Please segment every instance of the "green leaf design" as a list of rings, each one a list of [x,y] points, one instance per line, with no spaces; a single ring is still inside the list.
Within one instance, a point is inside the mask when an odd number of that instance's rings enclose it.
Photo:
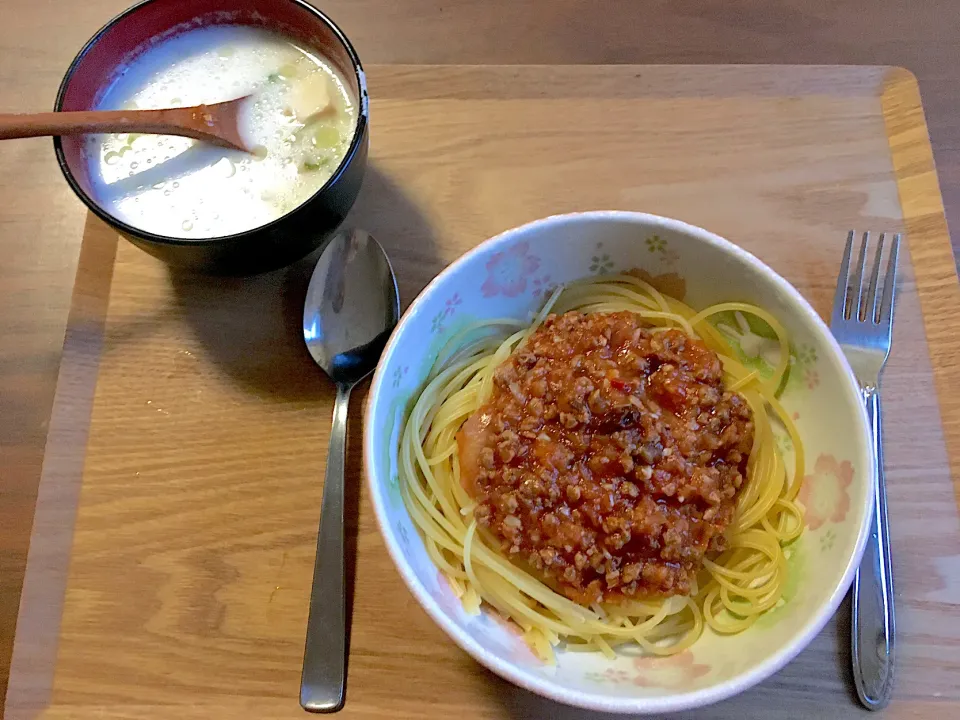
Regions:
[[[666,248],[666,242],[657,235],[653,235],[646,239],[647,250],[652,253],[659,252],[664,252]]]
[[[734,356],[747,368],[758,372],[765,379],[769,379],[774,371],[776,358],[780,355],[776,344],[777,336],[770,325],[760,318],[749,314],[730,311],[725,311],[712,317],[711,321],[723,335],[734,352]],[[816,349],[807,345],[797,347],[790,345],[790,356],[778,394],[780,396],[789,391],[799,390],[805,387],[804,374],[817,359]],[[757,338],[763,344],[763,348],[758,349]],[[744,346],[749,339],[749,352]]]
[[[794,351],[797,362],[803,365],[810,365],[816,363],[817,359],[817,355],[816,348],[810,345],[802,345],[797,348]]]
[[[771,326],[765,321],[759,317],[750,313],[740,313],[752,333],[761,337],[772,340],[777,340],[778,337]],[[735,312],[729,310],[718,313],[711,317],[711,322],[715,325],[726,325],[727,327],[738,328],[739,326]]]
[[[781,454],[793,451],[793,443],[791,438],[788,433],[782,430],[774,429],[774,436],[776,444]]]
[[[735,357],[739,361],[749,370],[756,371],[765,379],[770,377],[775,367],[761,356],[757,355],[749,355],[744,351],[739,339],[729,334],[719,327],[718,328],[734,352]],[[725,327],[731,327],[729,324]]]
[[[836,532],[832,529],[828,529],[820,538],[820,546],[821,552],[827,552],[833,549],[836,539]]]
[[[608,254],[600,254],[602,255],[592,257],[590,266],[589,267],[590,271],[594,273],[603,273],[608,272],[613,268],[613,264]]]
[[[433,336],[426,351],[420,360],[419,367],[412,365],[399,370],[401,375],[408,371],[414,372],[414,377],[425,378],[430,367],[432,367],[440,351],[446,343],[448,339],[467,326],[474,323],[477,318],[467,313],[452,322],[449,327],[443,327]],[[425,384],[424,382],[410,394],[397,394],[391,401],[387,414],[386,438],[392,438],[399,422],[400,432]],[[381,449],[382,466],[389,469],[389,487],[391,500],[396,507],[401,507],[403,503],[400,492],[398,468],[392,463],[390,452],[390,442],[386,442]],[[439,313],[437,317],[443,319],[445,313]]]
[[[787,577],[783,588],[782,601],[769,610],[760,615],[753,627],[759,628],[768,628],[781,621],[781,610],[786,606],[798,595],[803,574],[807,563],[807,548],[804,535],[783,548],[787,556]]]
[[[397,508],[402,507],[403,503],[399,485],[399,476],[398,467],[394,465],[390,451],[390,442],[385,442],[382,448],[382,466],[389,469],[389,478],[388,483],[389,495],[392,505]],[[407,405],[410,397],[400,396],[391,401],[387,415],[386,438],[392,438],[395,431],[402,434],[402,428],[397,427],[398,422],[404,422],[400,418],[405,419],[408,413]]]
[[[804,571],[806,556],[806,545],[803,541],[802,536],[784,548],[784,551],[790,555],[787,559],[787,565],[788,571],[786,581],[784,585],[783,599],[787,602],[793,599],[797,595],[800,585],[800,579]]]

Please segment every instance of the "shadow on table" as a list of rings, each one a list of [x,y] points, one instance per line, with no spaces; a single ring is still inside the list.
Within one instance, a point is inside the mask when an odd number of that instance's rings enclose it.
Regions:
[[[851,594],[849,591],[834,616],[836,635],[835,639],[836,657],[844,685],[848,688],[851,699],[855,702],[859,702],[856,697],[855,684],[852,667],[851,630],[852,614]]]
[[[629,716],[607,713],[594,712],[564,705],[541,697],[533,693],[497,679],[498,684],[504,685],[497,694],[499,701],[502,705],[506,716],[516,720],[527,720],[535,718],[548,718],[552,720],[621,720]]]
[[[311,274],[321,250],[286,268],[252,277],[215,277],[171,271],[170,278],[178,311],[191,327],[204,349],[229,378],[246,390],[268,401],[311,403],[332,401],[333,385],[312,361],[305,347],[302,332],[303,303]],[[368,168],[360,195],[344,226],[365,228],[383,244],[389,253],[399,247],[412,248],[421,259],[417,273],[439,271],[435,238],[427,220],[395,181],[372,165]],[[424,279],[404,277],[404,266],[395,264],[402,296],[420,289]]]
[[[252,393],[266,402],[291,403],[301,407],[309,405],[332,408],[335,386],[316,365],[305,347],[302,328],[303,304],[310,278],[322,248],[287,268],[251,277],[216,277],[170,271],[170,280],[178,313],[189,325],[205,351],[229,379],[246,392]],[[371,232],[392,256],[398,247],[414,248],[418,259],[417,272],[437,272],[440,268],[433,232],[423,214],[394,180],[372,165],[367,170],[360,196],[343,226],[347,229],[357,227]],[[347,619],[352,617],[359,511],[362,489],[362,415],[369,379],[355,389],[350,406],[347,455],[345,471],[345,556]],[[404,305],[425,282],[422,277],[404,277],[403,265],[394,264]]]

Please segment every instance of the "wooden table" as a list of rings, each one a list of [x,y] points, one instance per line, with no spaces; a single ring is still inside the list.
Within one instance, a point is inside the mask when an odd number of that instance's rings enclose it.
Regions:
[[[563,63],[727,62],[882,63],[910,66],[919,76],[948,213],[960,220],[960,92],[953,83],[959,64],[953,43],[959,11],[948,3],[883,0],[865,9],[859,2],[816,3],[811,0],[772,3],[759,0],[737,3],[692,0],[652,3],[538,1],[523,3],[501,0],[447,4],[433,0],[413,0],[402,4],[373,0],[340,0],[323,4],[351,36],[366,62]],[[3,694],[39,471],[85,213],[58,175],[48,140],[5,143],[0,147],[0,196],[5,200],[0,216],[0,233],[6,253],[0,273],[0,484],[0,690]],[[76,50],[107,18],[128,4],[125,0],[94,0],[88,3],[55,3],[49,0],[7,0],[0,35],[4,62],[0,68],[0,107],[29,109],[49,107],[63,71]],[[927,147],[922,137],[912,140],[904,162],[920,162]],[[923,223],[929,231],[942,232],[942,217],[934,206]],[[918,197],[934,200],[929,186]],[[937,257],[944,273],[950,257]]]
[[[883,67],[697,66],[495,66],[367,64],[376,132],[364,186],[347,224],[369,229],[393,259],[403,301],[408,301],[445,265],[499,229],[573,208],[651,209],[717,230],[765,260],[799,288],[823,316],[829,314],[840,243],[850,226],[906,230],[894,346],[884,377],[886,460],[899,611],[898,692],[887,718],[903,720],[938,702],[948,711],[960,704],[960,586],[953,582],[960,532],[950,461],[960,459],[955,407],[938,403],[960,380],[960,368],[953,364],[960,323],[950,312],[960,301],[915,84],[909,73]],[[10,720],[176,717],[182,720],[243,712],[265,719],[302,718],[296,699],[333,389],[306,354],[297,317],[312,258],[258,277],[223,279],[172,271],[93,220],[87,221],[43,466],[5,708]],[[579,716],[493,678],[451,643],[409,598],[384,550],[363,485],[358,442],[348,452],[347,486],[357,493],[349,509],[348,547],[355,547],[349,699],[343,717],[417,719],[429,711],[468,718]],[[852,720],[862,712],[850,696],[847,611],[842,609],[799,657],[758,688],[687,717],[788,719],[798,708]],[[796,555],[831,552],[831,529],[817,527],[842,515],[842,500],[830,512],[829,472],[808,452],[811,524]],[[818,386],[817,360],[797,356],[804,390]],[[635,263],[659,274],[674,261],[659,266],[640,243]],[[428,676],[443,692],[427,697],[413,679]]]

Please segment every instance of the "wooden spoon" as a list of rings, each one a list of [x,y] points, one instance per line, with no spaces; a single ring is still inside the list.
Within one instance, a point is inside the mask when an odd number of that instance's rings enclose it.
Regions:
[[[0,114],[0,139],[97,133],[137,133],[185,136],[226,148],[250,151],[243,139],[238,128],[238,113],[241,106],[250,96],[245,96],[230,101],[189,107],[151,110],[82,111],[23,114]]]

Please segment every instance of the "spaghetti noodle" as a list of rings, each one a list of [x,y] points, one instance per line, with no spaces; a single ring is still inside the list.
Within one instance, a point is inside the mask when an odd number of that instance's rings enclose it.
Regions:
[[[656,656],[676,653],[696,642],[706,624],[718,633],[740,633],[780,600],[788,569],[782,547],[799,537],[803,526],[800,508],[795,501],[803,475],[803,448],[795,426],[776,396],[789,366],[789,344],[782,325],[764,309],[743,303],[721,303],[698,312],[630,274],[578,280],[554,292],[530,324],[508,318],[479,322],[457,333],[442,349],[403,427],[399,455],[401,492],[412,519],[420,531],[428,553],[470,613],[478,613],[484,603],[521,627],[527,642],[540,658],[551,662],[557,645],[576,651],[600,651],[611,657],[618,646],[633,644]],[[726,528],[726,549],[703,558],[702,568],[688,594],[583,604],[572,600],[541,574],[506,557],[496,542],[476,521],[477,502],[465,487],[457,436],[465,422],[492,397],[495,371],[525,344],[550,313],[631,313],[656,331],[674,328],[700,340],[721,359],[724,388],[741,396],[752,412],[753,440],[746,466],[746,479],[736,496],[733,519]],[[754,315],[768,324],[779,340],[779,361],[768,378],[738,362],[726,338],[707,320],[726,311]],[[778,421],[787,430],[796,451],[792,472],[788,471],[775,443],[773,423]]]

